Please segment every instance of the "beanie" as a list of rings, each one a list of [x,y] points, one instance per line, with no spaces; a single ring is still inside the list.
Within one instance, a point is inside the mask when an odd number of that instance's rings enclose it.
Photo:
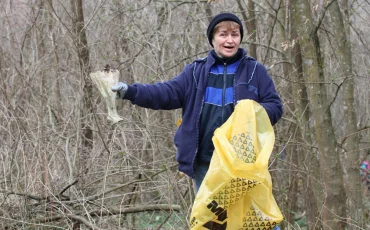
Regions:
[[[211,46],[213,47],[212,40],[213,31],[215,26],[219,23],[223,21],[232,21],[238,23],[240,27],[241,40],[242,42],[243,36],[243,27],[240,19],[235,15],[231,13],[221,13],[217,15],[211,20],[211,21],[207,29],[207,34],[208,40]]]

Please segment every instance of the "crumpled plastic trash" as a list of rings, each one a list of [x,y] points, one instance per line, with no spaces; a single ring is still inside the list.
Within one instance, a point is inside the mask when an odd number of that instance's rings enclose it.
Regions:
[[[118,83],[119,79],[119,71],[115,69],[107,68],[105,70],[101,71],[97,71],[89,74],[92,81],[98,89],[101,94],[105,99],[108,111],[107,118],[109,120],[114,124],[122,120],[124,120],[118,115],[116,105],[116,93],[112,92],[111,90],[112,86],[116,85]]]

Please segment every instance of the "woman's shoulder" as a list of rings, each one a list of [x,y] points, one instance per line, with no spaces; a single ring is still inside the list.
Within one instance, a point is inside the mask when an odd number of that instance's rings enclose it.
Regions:
[[[251,68],[256,69],[267,70],[266,66],[261,63],[254,58],[255,57],[248,56],[246,55],[244,59],[244,61],[246,65],[247,68]]]

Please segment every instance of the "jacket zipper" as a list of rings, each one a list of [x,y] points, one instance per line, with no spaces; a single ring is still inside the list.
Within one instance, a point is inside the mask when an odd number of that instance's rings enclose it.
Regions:
[[[224,120],[224,113],[225,101],[226,89],[226,85],[227,69],[227,63],[224,63],[223,79],[223,84],[222,99],[222,109],[221,118],[223,122]]]
[[[198,115],[198,117],[196,127],[197,136],[196,141],[196,148],[192,164],[192,173],[194,177],[194,165],[196,157],[198,152],[199,130],[199,120],[202,112],[204,100],[204,95],[203,95],[200,112]],[[224,63],[224,87],[223,91],[226,91],[226,77],[227,69],[226,64],[228,63]],[[234,78],[234,87],[234,106],[236,103],[235,93],[236,89],[236,77],[238,70],[236,70]],[[240,63],[244,60],[245,56],[243,56],[240,61]],[[223,105],[224,103],[224,96],[225,92],[223,92]],[[195,68],[193,72],[193,78],[194,76]],[[216,62],[214,62],[209,66],[211,66]],[[223,116],[223,108],[222,110],[222,118]],[[209,74],[209,69],[208,71],[207,78]],[[239,65],[238,68],[239,70]]]

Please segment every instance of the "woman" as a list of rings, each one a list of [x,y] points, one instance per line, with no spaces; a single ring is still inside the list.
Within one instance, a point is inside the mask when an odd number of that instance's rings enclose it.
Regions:
[[[246,51],[240,47],[243,36],[243,27],[239,18],[232,13],[222,13],[214,16],[207,29],[208,41],[213,48],[205,58],[199,59],[188,65],[184,69],[178,76],[169,81],[152,84],[136,84],[130,85],[120,82],[111,89],[117,93],[117,98],[129,100],[134,104],[145,108],[169,110],[182,108],[182,123],[175,134],[174,141],[177,148],[176,158],[179,164],[178,169],[194,179],[197,192],[208,169],[214,148],[212,141],[213,132],[229,118],[239,100],[246,99],[254,100],[265,108],[273,125],[282,117],[282,104],[273,82],[263,65],[247,55]]]

